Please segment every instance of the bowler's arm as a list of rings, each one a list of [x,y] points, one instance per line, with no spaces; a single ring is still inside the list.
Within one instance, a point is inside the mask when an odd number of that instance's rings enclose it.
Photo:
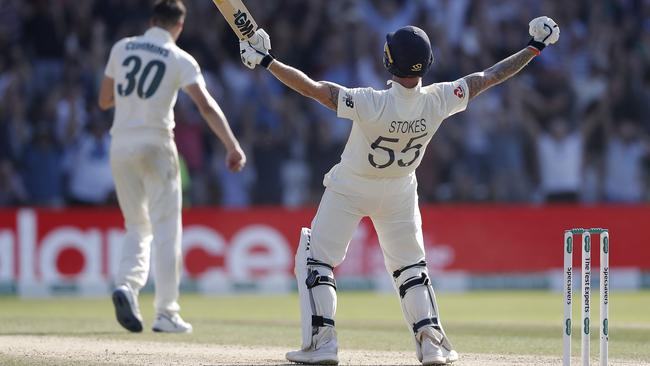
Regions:
[[[275,59],[269,66],[268,69],[277,79],[290,88],[304,96],[314,99],[326,107],[337,112],[339,94],[341,86],[327,81],[315,81],[299,70],[283,63]]]
[[[187,86],[183,89],[190,97],[207,123],[211,130],[215,133],[226,148],[226,163],[229,169],[236,172],[240,171],[244,166],[246,162],[246,157],[231,129],[226,117],[218,104],[210,94],[202,83],[195,83]]]
[[[101,110],[105,111],[113,107],[115,103],[114,94],[114,79],[113,79],[105,75],[101,83],[99,95],[98,100],[98,104]]]
[[[183,90],[188,94],[196,106],[202,116],[210,128],[220,139],[227,149],[232,148],[238,145],[238,143],[221,108],[207,90],[205,86],[201,84],[195,83],[185,87]]]
[[[469,98],[470,100],[484,91],[491,87],[499,84],[516,74],[520,71],[537,55],[534,51],[527,47],[492,66],[484,71],[471,74],[464,77],[469,89]]]

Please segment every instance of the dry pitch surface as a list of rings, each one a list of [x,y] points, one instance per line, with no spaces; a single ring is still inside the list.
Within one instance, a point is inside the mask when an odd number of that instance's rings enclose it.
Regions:
[[[283,355],[299,343],[298,307],[296,295],[263,297],[206,297],[187,295],[182,298],[183,314],[195,327],[195,333],[187,335],[154,334],[147,328],[140,334],[129,334],[115,323],[109,299],[62,298],[53,300],[22,300],[0,296],[0,366],[46,365],[277,365],[288,364]],[[438,298],[446,327],[461,357],[457,365],[479,366],[536,365],[560,365],[561,349],[561,294],[522,291],[457,294],[440,294]],[[341,365],[374,365],[417,364],[411,338],[402,319],[397,299],[389,295],[341,292],[336,324],[339,331]],[[610,365],[650,365],[650,313],[646,310],[650,300],[650,292],[612,295]],[[145,295],[140,299],[146,327],[152,318],[151,296]],[[598,351],[597,330],[594,326],[592,333],[592,364],[596,364]],[[574,328],[574,364],[578,364],[579,330]],[[580,319],[576,309],[575,319]]]
[[[283,356],[287,349],[276,347],[231,346],[217,345],[199,345],[190,343],[138,342],[67,337],[37,336],[0,336],[0,350],[19,364],[54,364],[117,365],[279,365],[288,363]],[[413,354],[409,352],[396,352],[357,350],[341,350],[340,355],[340,363],[346,365],[412,365],[417,364]],[[474,354],[470,353],[461,355],[461,360],[455,365],[480,366],[526,365],[559,365],[558,359],[546,356],[501,356],[489,354]],[[643,362],[625,361],[612,361],[610,365],[628,366],[649,365]]]

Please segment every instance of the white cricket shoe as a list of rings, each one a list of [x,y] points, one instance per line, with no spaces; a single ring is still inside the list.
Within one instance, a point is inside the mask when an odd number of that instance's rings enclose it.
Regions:
[[[420,340],[417,344],[416,351],[418,358],[424,366],[435,365],[445,365],[453,363],[459,359],[458,353],[454,350],[448,350],[441,346],[443,335],[432,328],[427,327],[418,335]]]
[[[338,347],[335,329],[331,327],[325,327],[318,334],[314,336],[313,344],[311,348],[288,352],[286,355],[287,360],[297,363],[305,364],[328,365],[338,365],[339,361],[337,355],[338,351]]]
[[[192,324],[185,322],[178,313],[171,315],[159,313],[156,317],[156,319],[151,329],[155,332],[178,333],[191,333],[193,329]]]
[[[137,297],[128,285],[120,285],[112,292],[112,301],[114,305],[116,318],[119,324],[123,326],[126,329],[132,332],[141,332],[143,328],[142,321],[142,317],[139,308]]]

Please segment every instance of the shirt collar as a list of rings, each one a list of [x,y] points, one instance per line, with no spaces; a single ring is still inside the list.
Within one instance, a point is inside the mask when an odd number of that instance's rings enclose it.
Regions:
[[[167,42],[171,42],[174,43],[171,33],[164,29],[156,26],[149,28],[145,33],[145,36],[148,37],[159,40]]]
[[[420,91],[422,84],[422,79],[420,79],[418,83],[415,87],[411,88],[407,88],[398,83],[393,80],[387,80],[387,85],[391,85],[390,92],[396,95],[404,97],[409,97],[420,93]]]

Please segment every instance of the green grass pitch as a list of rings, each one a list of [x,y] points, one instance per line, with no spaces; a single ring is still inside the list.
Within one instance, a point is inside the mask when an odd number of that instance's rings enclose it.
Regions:
[[[109,298],[91,299],[61,298],[42,300],[21,300],[14,297],[0,297],[0,335],[57,335],[79,337],[90,336],[109,339],[171,341],[182,341],[209,344],[231,344],[276,346],[285,347],[289,350],[297,347],[300,341],[298,300],[296,294],[276,296],[241,296],[209,297],[184,293],[181,298],[182,315],[194,325],[195,331],[189,335],[154,334],[149,330],[153,315],[151,294],[145,294],[139,298],[147,329],[141,334],[129,334],[116,323]],[[562,349],[562,294],[542,291],[489,291],[491,292],[439,293],[438,298],[443,323],[450,338],[459,352],[488,353],[507,355],[555,355],[560,361]],[[412,339],[403,320],[397,297],[392,295],[363,292],[340,292],[336,319],[340,348],[393,351],[413,351]],[[610,358],[650,362],[650,291],[637,292],[615,292],[611,294],[610,317]],[[598,299],[592,295],[592,355],[598,355]],[[580,332],[577,327],[580,317],[578,304],[574,304],[573,355],[578,356]],[[0,364],[12,363],[0,350]]]

